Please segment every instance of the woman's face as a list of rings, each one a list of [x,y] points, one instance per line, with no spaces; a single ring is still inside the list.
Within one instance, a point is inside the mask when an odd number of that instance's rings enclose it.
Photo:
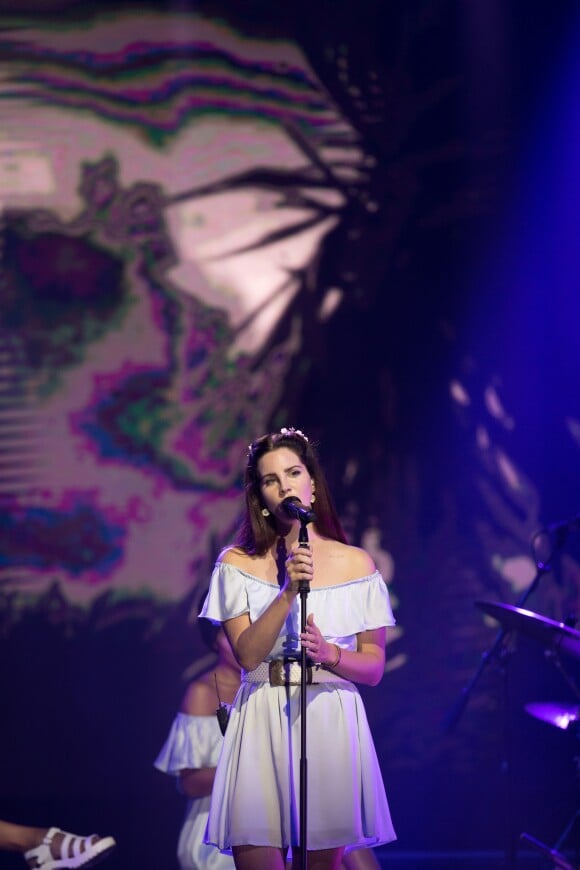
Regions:
[[[296,453],[288,447],[280,447],[265,454],[258,460],[257,467],[259,483],[259,490],[262,502],[277,519],[287,523],[288,519],[281,506],[282,501],[289,497],[296,497],[302,504],[310,505],[313,492],[313,484],[308,470]]]

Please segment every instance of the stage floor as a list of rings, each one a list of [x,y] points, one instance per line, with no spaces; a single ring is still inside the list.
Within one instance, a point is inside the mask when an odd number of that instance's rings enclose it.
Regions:
[[[522,850],[516,857],[515,861],[509,861],[506,855],[501,852],[441,852],[437,853],[415,852],[399,852],[385,847],[374,851],[383,869],[388,870],[444,870],[550,870],[560,866],[551,859],[540,853]],[[563,856],[574,870],[580,870],[580,855],[574,856],[568,853]]]

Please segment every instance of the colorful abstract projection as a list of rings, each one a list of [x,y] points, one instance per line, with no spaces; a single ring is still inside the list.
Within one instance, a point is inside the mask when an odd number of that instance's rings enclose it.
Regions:
[[[17,602],[37,596],[56,582],[69,600],[80,604],[113,587],[118,595],[178,600],[206,578],[211,562],[237,522],[244,448],[265,427],[283,398],[284,385],[304,340],[299,298],[310,289],[321,239],[336,225],[341,213],[340,177],[361,170],[364,156],[351,129],[340,119],[294,44],[243,39],[226,27],[197,17],[148,13],[98,17],[91,26],[35,27],[16,22],[0,44],[5,73],[0,89],[0,107],[9,121],[0,132],[0,201],[3,208],[3,237],[0,434],[2,439],[0,565],[2,587]],[[340,301],[341,288],[331,287],[316,303],[320,323]],[[278,326],[285,315],[289,326],[281,335]],[[323,148],[333,156],[322,166]]]

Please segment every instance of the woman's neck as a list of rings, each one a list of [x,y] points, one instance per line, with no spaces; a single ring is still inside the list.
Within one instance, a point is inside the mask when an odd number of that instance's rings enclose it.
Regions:
[[[281,541],[289,552],[293,545],[300,540],[301,529],[300,524],[296,523],[287,531],[281,530],[277,539],[274,545],[274,550],[277,551],[280,546]],[[320,538],[314,526],[310,525],[305,528],[306,534],[306,542],[308,543],[316,541]]]

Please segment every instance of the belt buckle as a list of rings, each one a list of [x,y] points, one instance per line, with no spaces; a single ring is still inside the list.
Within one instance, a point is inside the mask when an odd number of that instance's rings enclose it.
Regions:
[[[301,662],[291,659],[279,659],[269,661],[269,682],[271,686],[300,685],[300,677],[297,679],[292,679],[291,670],[293,666],[300,669]],[[306,684],[312,684],[312,667],[307,664],[306,675]]]

